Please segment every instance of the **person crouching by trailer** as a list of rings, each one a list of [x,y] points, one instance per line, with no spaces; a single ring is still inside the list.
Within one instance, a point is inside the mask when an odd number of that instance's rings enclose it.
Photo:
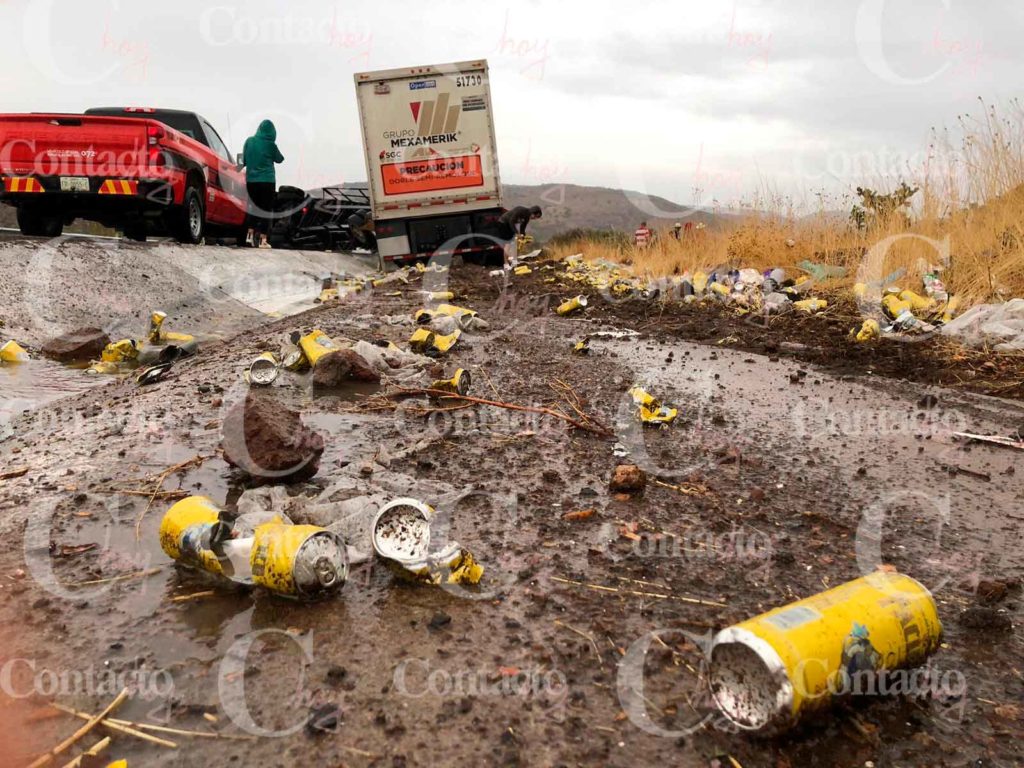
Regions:
[[[351,233],[351,237],[353,246],[357,246],[372,251],[376,250],[377,244],[374,229],[374,223],[368,210],[363,209],[358,211],[350,216],[347,221]]]
[[[243,150],[242,165],[246,170],[246,181],[250,204],[250,212],[246,243],[251,248],[254,244],[254,233],[258,230],[260,237],[259,248],[271,248],[268,239],[276,198],[276,179],[275,164],[282,163],[284,158],[276,144],[277,133],[273,122],[268,119],[261,122],[255,135],[246,140]]]
[[[505,212],[499,219],[499,238],[505,241],[504,248],[504,261],[506,269],[514,268],[517,264],[518,256],[517,238],[525,236],[527,226],[531,220],[542,218],[542,209],[538,206],[533,206],[528,208],[524,206],[517,206]]]

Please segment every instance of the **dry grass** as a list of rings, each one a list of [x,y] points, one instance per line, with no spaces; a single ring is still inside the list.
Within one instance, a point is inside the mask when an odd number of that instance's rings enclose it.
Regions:
[[[584,252],[586,258],[631,263],[639,274],[656,277],[726,266],[759,268],[793,267],[804,259],[847,267],[846,283],[878,281],[902,269],[896,285],[921,291],[921,277],[934,265],[944,266],[944,279],[951,292],[959,296],[963,306],[1024,296],[1024,109],[1015,101],[1002,117],[994,108],[984,105],[982,118],[961,117],[956,131],[937,134],[928,148],[926,165],[909,173],[908,183],[921,189],[912,200],[909,225],[899,216],[858,231],[845,216],[855,198],[848,197],[845,212],[823,210],[799,217],[781,195],[762,190],[748,212],[724,227],[693,232],[678,242],[664,231],[649,249],[639,250],[605,241],[584,239],[553,247],[554,257]]]

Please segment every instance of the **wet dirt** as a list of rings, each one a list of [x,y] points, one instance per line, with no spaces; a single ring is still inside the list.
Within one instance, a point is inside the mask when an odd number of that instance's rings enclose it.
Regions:
[[[111,670],[147,684],[119,712],[126,718],[255,738],[249,741],[180,739],[176,752],[117,736],[112,754],[146,766],[252,765],[652,765],[833,766],[1010,766],[1023,760],[1018,704],[1024,692],[1020,591],[1009,590],[993,607],[1013,624],[998,635],[958,620],[985,581],[1021,579],[1024,487],[1018,451],[955,441],[954,431],[1007,434],[1024,420],[1019,403],[943,387],[918,372],[924,358],[860,365],[839,347],[815,363],[781,350],[759,355],[755,338],[719,346],[732,319],[714,316],[694,331],[682,309],[668,307],[659,326],[651,308],[594,301],[580,318],[558,319],[551,307],[571,293],[539,271],[504,288],[482,268],[458,265],[450,278],[458,304],[473,308],[492,325],[487,334],[466,334],[441,364],[448,377],[460,366],[473,373],[473,396],[574,413],[565,400],[568,384],[580,409],[611,429],[611,438],[575,429],[548,415],[409,399],[397,410],[371,410],[378,387],[314,396],[307,375],[283,373],[272,390],[326,438],[318,475],[288,490],[320,525],[351,512],[372,516],[371,498],[417,497],[439,508],[442,534],[463,544],[487,570],[479,587],[431,588],[401,583],[380,562],[357,565],[338,598],[309,605],[231,587],[173,565],[160,550],[155,531],[171,500],[108,492],[111,487],[154,488],[140,482],[195,456],[209,457],[200,465],[168,476],[162,485],[234,505],[246,489],[218,454],[221,418],[245,391],[241,372],[260,351],[279,348],[290,329],[319,327],[337,339],[391,340],[403,347],[413,327],[389,321],[424,306],[419,283],[388,288],[204,345],[197,358],[177,364],[167,380],[146,389],[115,381],[21,417],[0,447],[4,465],[29,468],[24,476],[0,482],[0,660],[12,673],[17,697],[0,694],[0,713],[17,726],[0,735],[0,752],[21,766],[78,727],[67,717],[40,719],[48,700],[98,712],[117,690],[50,690],[37,671]],[[934,682],[915,694],[840,704],[794,733],[770,741],[732,732],[710,706],[700,645],[712,631],[871,571],[879,564],[894,566],[932,588],[945,629],[945,643],[929,664]],[[670,428],[649,430],[637,424],[627,390],[638,382],[681,413]],[[607,484],[619,463],[637,463],[650,479],[642,496],[613,496]],[[339,705],[337,732],[313,735],[303,727],[312,708]],[[838,340],[811,327],[803,332],[773,328],[767,344],[809,340],[832,349]],[[644,675],[639,699],[620,687],[630,669]],[[590,356],[573,355],[572,343],[592,335]]]

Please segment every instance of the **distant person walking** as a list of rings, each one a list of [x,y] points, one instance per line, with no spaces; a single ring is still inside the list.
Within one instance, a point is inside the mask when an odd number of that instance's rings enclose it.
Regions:
[[[246,243],[251,248],[254,244],[254,235],[257,230],[260,236],[259,247],[264,249],[271,248],[268,239],[276,197],[276,179],[275,164],[284,162],[284,158],[276,144],[277,132],[272,120],[265,119],[260,124],[255,135],[246,140],[243,151],[242,165],[246,170],[246,184],[250,202],[250,212]]]
[[[634,243],[637,248],[647,248],[651,242],[653,237],[652,232],[648,227],[646,221],[640,223],[640,227],[635,232],[634,239]]]
[[[515,267],[518,257],[517,238],[525,236],[527,226],[531,220],[542,218],[542,209],[538,206],[527,207],[523,206],[518,206],[507,211],[500,217],[498,229],[499,238],[505,241],[504,250],[505,267]]]
[[[676,240],[680,240],[680,236],[682,228],[682,223],[676,222],[673,229],[673,236]]]

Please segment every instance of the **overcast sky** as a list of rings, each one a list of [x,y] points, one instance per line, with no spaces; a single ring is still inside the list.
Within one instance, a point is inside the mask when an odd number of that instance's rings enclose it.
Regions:
[[[734,203],[764,181],[805,199],[822,189],[837,193],[883,177],[894,182],[906,161],[920,161],[933,126],[955,126],[958,114],[979,111],[978,97],[1004,104],[1021,93],[1023,4],[1012,0],[679,0],[675,2],[519,0],[515,3],[318,0],[228,2],[189,0],[0,0],[0,15],[7,42],[0,50],[3,111],[78,111],[91,106],[130,105],[172,107],[201,112],[216,126],[234,152],[264,116],[276,121],[285,162],[278,181],[303,187],[365,179],[352,78],[353,72],[487,57],[490,62],[501,175],[507,183],[578,183],[630,188],[689,204]]]

